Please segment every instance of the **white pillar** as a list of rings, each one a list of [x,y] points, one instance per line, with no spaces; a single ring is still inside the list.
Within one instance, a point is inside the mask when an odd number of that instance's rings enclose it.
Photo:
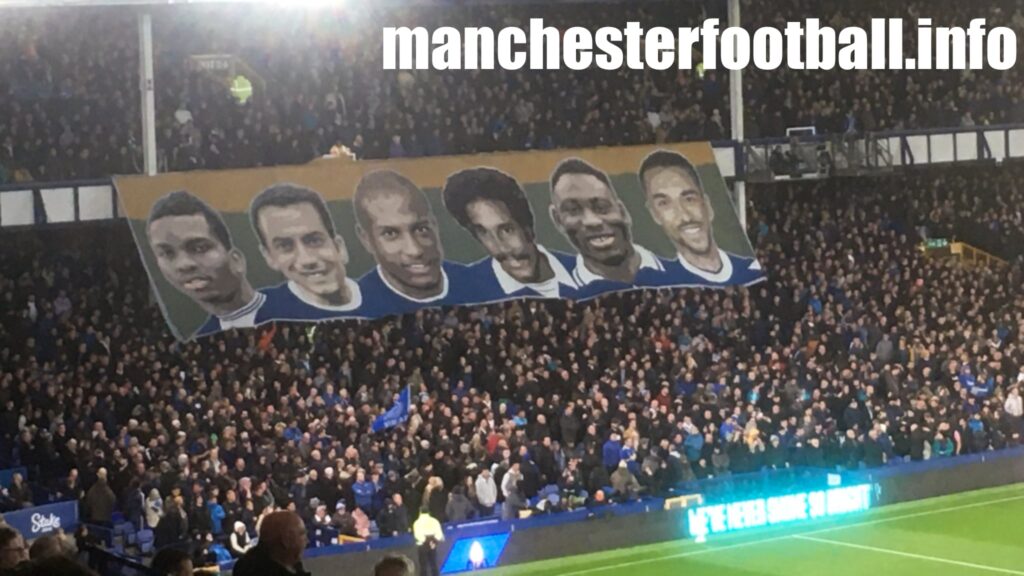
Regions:
[[[158,169],[156,139],[155,103],[153,50],[151,14],[147,13],[139,14],[139,58],[140,62],[139,71],[141,103],[142,139],[144,166],[144,174],[149,175],[155,175]]]
[[[729,79],[731,127],[731,139],[742,144],[744,137],[744,111],[742,70],[730,70]],[[733,184],[734,200],[741,225],[746,229],[746,201],[745,182],[736,179]],[[741,18],[739,0],[728,0],[728,23],[730,27],[741,27]],[[744,151],[741,146],[740,153]],[[737,161],[737,166],[741,165]]]

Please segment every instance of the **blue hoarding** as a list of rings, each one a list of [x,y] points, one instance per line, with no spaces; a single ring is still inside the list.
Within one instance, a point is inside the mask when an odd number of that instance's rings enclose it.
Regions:
[[[791,494],[694,508],[688,511],[688,530],[690,535],[702,542],[707,536],[766,526],[770,526],[829,517],[867,510],[871,505],[872,484],[862,484],[854,486]]]
[[[70,532],[78,526],[78,501],[66,501],[12,512],[4,515],[5,521],[12,527],[18,530],[27,541],[62,529],[66,532]]]

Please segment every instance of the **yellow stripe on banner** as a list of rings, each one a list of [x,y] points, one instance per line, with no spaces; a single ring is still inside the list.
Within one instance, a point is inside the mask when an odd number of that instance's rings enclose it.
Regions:
[[[441,188],[448,175],[460,170],[480,166],[490,166],[512,174],[523,184],[546,182],[559,161],[575,156],[590,162],[610,175],[635,173],[644,157],[655,149],[677,150],[697,166],[714,163],[714,154],[709,142],[694,143],[650,145],[583,149],[480,154],[428,158],[373,160],[353,162],[347,158],[322,158],[305,165],[231,170],[179,172],[151,176],[117,176],[114,180],[126,215],[133,219],[145,219],[153,203],[161,196],[173,190],[187,190],[203,198],[214,208],[223,212],[245,212],[256,193],[275,183],[291,182],[317,190],[328,200],[351,199],[356,184],[365,173],[387,168],[400,172],[422,188]]]

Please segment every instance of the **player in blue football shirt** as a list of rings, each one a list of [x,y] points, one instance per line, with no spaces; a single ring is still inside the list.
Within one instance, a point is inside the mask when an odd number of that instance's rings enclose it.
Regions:
[[[315,321],[333,318],[360,316],[362,293],[357,283],[346,275],[349,254],[344,240],[336,231],[333,220],[324,199],[315,191],[295,184],[281,183],[266,189],[253,199],[250,208],[252,226],[260,242],[260,250],[268,266],[282,274],[288,281],[278,286],[263,291],[268,298],[255,319],[257,323],[273,320]]]
[[[489,256],[470,266],[471,281],[475,284],[477,302],[489,302],[518,297],[537,297],[554,298],[574,296],[577,288],[570,271],[574,263],[574,257],[564,254],[552,252],[537,244],[534,231],[534,215],[523,189],[513,177],[494,168],[479,167],[456,172],[447,179],[443,192],[444,203],[451,215],[484,246]]]
[[[392,170],[378,170],[365,175],[357,185],[353,201],[357,224],[357,234],[361,243],[377,262],[377,266],[358,280],[363,296],[363,309],[366,316],[373,317],[411,312],[427,306],[442,306],[474,302],[473,284],[464,265],[445,261],[436,218],[424,193],[408,178]]]
[[[256,314],[266,297],[253,289],[246,276],[246,258],[233,243],[227,227],[220,214],[198,197],[186,191],[175,191],[160,198],[152,207],[147,222],[146,230],[148,241],[161,273],[172,286],[193,300],[210,315],[192,337],[200,337],[232,328],[253,327]]]
[[[578,298],[588,298],[606,292],[638,286],[655,286],[663,274],[665,262],[649,250],[632,242],[631,216],[618,196],[610,179],[605,173],[579,158],[569,158],[561,162],[555,169],[551,177],[550,188],[551,197],[550,214],[556,227],[578,251],[573,270],[573,278],[579,287]]]
[[[676,247],[677,259],[666,264],[662,284],[666,286],[701,285],[749,285],[764,279],[764,272],[757,260],[729,253],[721,249],[715,241],[713,230],[714,211],[697,170],[690,161],[675,151],[657,150],[646,157],[640,167],[638,175],[646,200],[647,207],[652,217]]]

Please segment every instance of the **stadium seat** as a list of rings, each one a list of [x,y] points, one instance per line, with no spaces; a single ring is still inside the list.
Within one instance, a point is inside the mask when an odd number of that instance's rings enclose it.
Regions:
[[[113,534],[115,537],[120,536],[130,537],[136,530],[133,524],[129,522],[124,521],[122,516],[122,521],[114,524]]]
[[[551,484],[541,489],[538,496],[542,498],[545,498],[551,495],[557,495],[561,492],[557,484]]]
[[[154,535],[152,530],[145,529],[137,532],[134,536],[134,538],[142,554],[148,554],[154,551]]]

